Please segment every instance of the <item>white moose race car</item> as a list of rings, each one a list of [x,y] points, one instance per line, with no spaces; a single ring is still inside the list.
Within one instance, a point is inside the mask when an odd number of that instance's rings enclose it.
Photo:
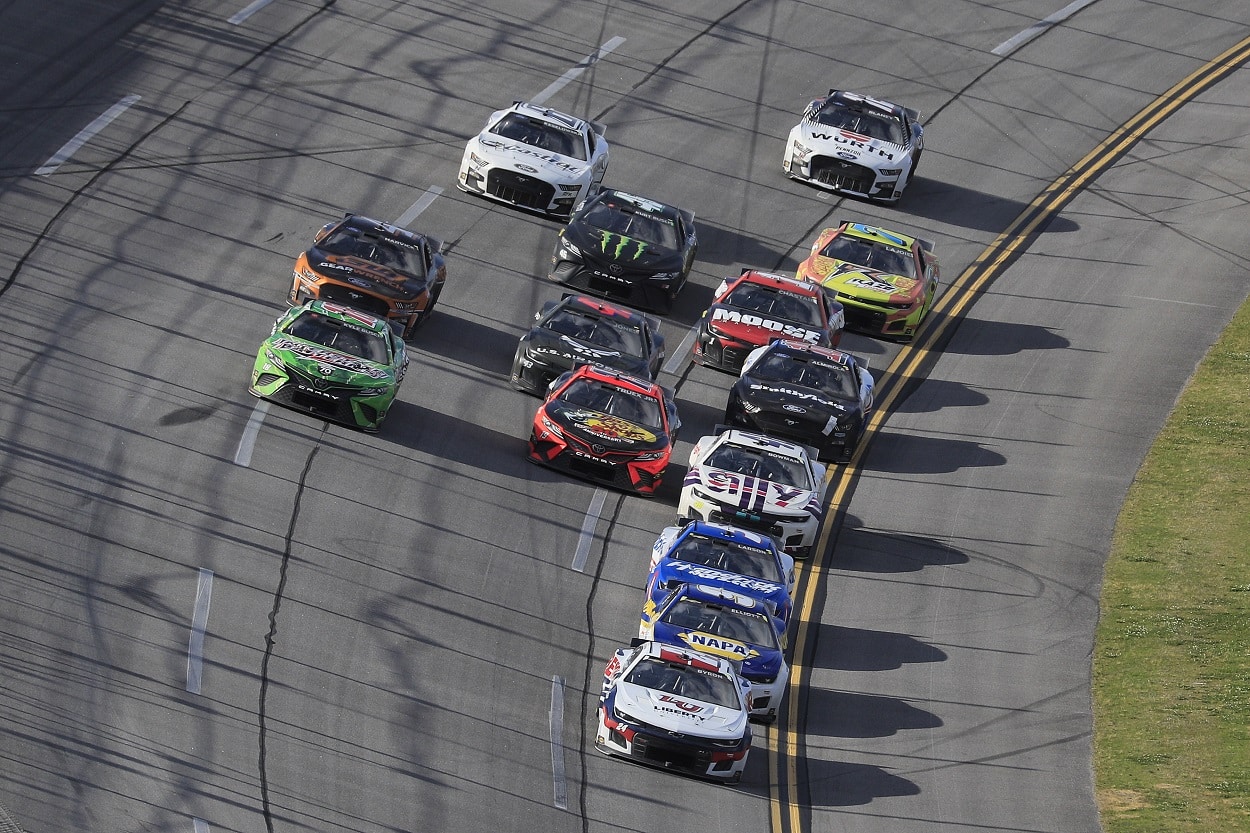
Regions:
[[[818,462],[815,450],[796,443],[718,425],[719,434],[701,437],[692,450],[678,505],[678,523],[694,518],[761,531],[775,539],[785,552],[796,558],[807,558],[816,541],[823,512],[823,496],[826,467]]]
[[[609,149],[603,126],[552,109],[517,101],[511,107],[491,113],[483,131],[468,141],[462,160],[457,183],[460,189],[528,210],[559,217],[570,217],[574,207],[599,189],[609,161]]]
[[[748,716],[748,698],[751,686],[731,661],[682,647],[635,639],[632,647],[617,649],[605,669],[599,706],[596,745],[600,752],[679,772],[734,783],[740,780],[751,747],[752,733]]]
[[[892,204],[897,202],[912,179],[919,164],[923,148],[923,129],[918,112],[893,103],[846,91],[830,90],[829,96],[811,101],[799,122],[790,132],[783,158],[783,170],[791,177],[829,190]]]

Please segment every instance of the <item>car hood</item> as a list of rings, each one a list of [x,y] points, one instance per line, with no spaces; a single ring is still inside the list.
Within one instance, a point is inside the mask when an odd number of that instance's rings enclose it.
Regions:
[[[394,374],[390,368],[316,344],[281,334],[275,334],[264,342],[261,352],[268,351],[277,357],[285,367],[298,371],[314,379],[341,384],[376,386],[394,383]]]
[[[822,154],[836,157],[875,169],[898,167],[908,154],[907,147],[838,128],[805,120],[797,127],[802,143]]]
[[[844,398],[831,396],[824,391],[802,385],[775,381],[761,381],[747,374],[735,386],[735,391],[740,399],[772,412],[785,410],[798,414],[814,412],[826,415],[832,415],[854,410],[859,406],[855,397]]]
[[[720,706],[705,702],[685,698],[622,681],[616,685],[615,708],[652,726],[664,730],[712,738],[740,738],[746,730],[747,714],[742,709]]]
[[[478,134],[477,145],[480,151],[496,166],[512,168],[548,181],[566,181],[582,178],[589,170],[589,163],[511,140],[489,132]]]
[[[352,256],[332,255],[313,248],[305,254],[307,265],[320,276],[356,287],[368,293],[388,298],[407,300],[417,297],[426,287],[426,281],[419,277]]]
[[[565,239],[576,246],[586,258],[599,263],[614,263],[631,270],[652,271],[677,270],[681,268],[682,256],[680,252],[654,245],[638,238],[603,230],[592,226],[575,223],[564,230]]]
[[[667,435],[657,429],[639,425],[619,417],[556,400],[545,405],[547,415],[559,424],[566,433],[577,437],[587,444],[598,445],[610,451],[642,452],[667,448],[669,441]]]
[[[721,657],[741,663],[743,674],[774,674],[781,668],[782,654],[779,648],[754,645],[703,631],[671,626],[661,621],[654,625],[654,637],[656,641],[687,647],[714,656]]]
[[[526,339],[526,351],[532,356],[538,356],[548,364],[569,368],[582,364],[593,364],[618,369],[647,380],[651,375],[647,362],[641,357],[630,355],[617,350],[608,349],[540,327],[531,330]]]
[[[816,255],[810,258],[803,264],[800,275],[835,290],[838,294],[880,302],[899,301],[913,297],[919,292],[920,280],[880,271],[833,258]]]
[[[704,313],[708,324],[731,338],[750,344],[763,345],[778,337],[790,338],[814,344],[826,345],[830,342],[825,331],[810,328],[806,325],[768,315],[740,309],[726,304],[715,303]]]
[[[683,485],[697,485],[701,492],[713,497],[722,504],[731,508],[754,514],[767,513],[793,514],[799,511],[805,511],[814,516],[819,515],[819,496],[815,490],[788,486],[754,477],[725,471],[701,465],[694,465],[689,469]]]

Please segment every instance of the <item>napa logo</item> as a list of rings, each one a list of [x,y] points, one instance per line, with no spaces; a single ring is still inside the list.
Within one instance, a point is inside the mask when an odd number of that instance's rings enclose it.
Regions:
[[[733,640],[701,632],[686,632],[678,635],[680,639],[693,649],[717,656],[725,657],[734,660],[747,660],[760,656],[759,652],[746,644]]]
[[[647,242],[609,231],[600,231],[600,240],[601,250],[606,254],[618,259],[622,258],[632,250],[632,259],[637,260],[648,247]],[[616,239],[615,247],[611,242]]]

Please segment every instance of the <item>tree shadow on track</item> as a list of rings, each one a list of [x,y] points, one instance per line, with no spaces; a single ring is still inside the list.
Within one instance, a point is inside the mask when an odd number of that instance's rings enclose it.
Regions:
[[[970,559],[965,553],[933,539],[920,536],[887,532],[882,530],[855,527],[849,515],[837,542],[835,550],[827,565],[830,569],[871,573],[894,573],[915,572],[931,566],[948,566],[967,563]]]
[[[805,763],[807,774],[805,781],[809,792],[808,804],[813,807],[840,807],[866,805],[878,798],[919,795],[920,789],[914,782],[894,775],[877,766],[838,761],[828,761],[809,758]]]
[[[863,467],[872,473],[917,475],[950,473],[967,468],[984,468],[1002,466],[1007,463],[1006,457],[981,442],[939,437],[923,437],[903,432],[882,431],[873,441]]]
[[[1049,328],[1038,325],[991,321],[963,317],[954,336],[943,348],[943,353],[982,356],[994,356],[1018,354],[1028,350],[1057,350],[1071,347],[1070,340]]]
[[[916,707],[901,698],[813,688],[808,692],[805,731],[808,736],[835,738],[869,738],[890,737],[904,730],[937,728],[944,724],[942,720],[931,712]]]
[[[852,628],[821,623],[815,637],[815,653],[812,666],[841,671],[877,671],[898,669],[907,664],[945,661],[948,657],[945,652],[907,634]]]
[[[902,204],[910,216],[975,230],[997,233],[1003,230],[1005,222],[1018,217],[1027,207],[1026,203],[955,184],[927,178],[918,172],[902,199]],[[1080,225],[1065,216],[1055,216],[1043,227],[1044,233],[1069,233],[1079,229]]]
[[[976,407],[988,404],[990,398],[985,393],[964,383],[945,380],[926,379],[921,383],[920,387],[892,409],[892,413],[934,413],[946,408],[967,407]]]

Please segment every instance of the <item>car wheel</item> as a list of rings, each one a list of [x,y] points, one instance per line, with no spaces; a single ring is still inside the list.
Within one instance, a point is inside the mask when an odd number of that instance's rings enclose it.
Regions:
[[[796,548],[793,554],[794,559],[797,561],[807,560],[810,556],[812,548],[810,545],[806,547],[802,547]]]
[[[422,313],[413,313],[407,320],[402,333],[402,338],[406,340],[410,339],[420,325],[423,319]]]
[[[923,152],[922,150],[916,154],[904,185],[904,190],[910,186],[913,180],[920,163]]]

